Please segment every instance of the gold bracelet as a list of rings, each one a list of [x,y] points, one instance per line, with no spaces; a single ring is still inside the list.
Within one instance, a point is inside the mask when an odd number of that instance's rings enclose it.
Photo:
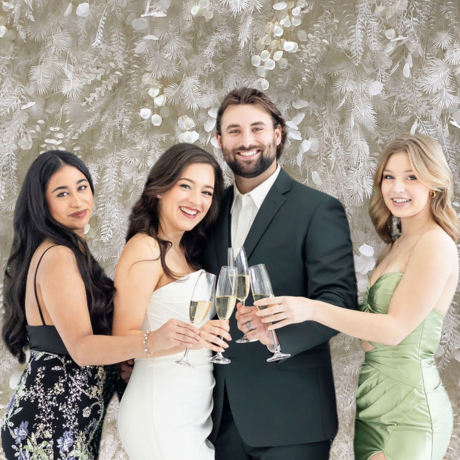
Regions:
[[[150,332],[148,329],[144,334],[143,345],[144,349],[144,353],[148,356],[149,356],[153,353],[148,349],[147,343]]]

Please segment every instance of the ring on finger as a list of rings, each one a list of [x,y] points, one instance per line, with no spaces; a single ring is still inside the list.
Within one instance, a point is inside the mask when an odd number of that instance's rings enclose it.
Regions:
[[[211,332],[211,334],[214,334],[214,331],[215,327],[212,327]]]
[[[249,320],[246,324],[246,325],[248,329],[248,331],[251,331],[253,329],[251,325],[251,323]]]

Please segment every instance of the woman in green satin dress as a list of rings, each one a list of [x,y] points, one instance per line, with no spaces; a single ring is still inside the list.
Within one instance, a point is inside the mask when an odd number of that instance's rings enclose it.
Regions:
[[[356,460],[441,460],[448,447],[453,425],[452,407],[435,366],[434,355],[440,340],[443,319],[452,301],[457,286],[459,269],[456,243],[460,234],[460,222],[452,207],[453,177],[439,144],[431,137],[424,135],[408,135],[393,141],[382,154],[375,175],[375,193],[370,204],[370,214],[377,232],[388,245],[381,253],[360,311],[353,311],[310,299],[299,297],[280,297],[255,302],[256,306],[272,305],[258,314],[264,323],[279,321],[267,329],[276,329],[307,320],[313,320],[362,340],[362,347],[366,353],[359,379],[354,447]],[[401,223],[401,236],[393,242],[390,225],[393,216],[399,218]]]

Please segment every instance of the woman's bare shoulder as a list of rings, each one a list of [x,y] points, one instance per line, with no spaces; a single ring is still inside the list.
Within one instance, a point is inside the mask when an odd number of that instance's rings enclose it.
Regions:
[[[154,238],[146,234],[142,233],[138,233],[131,238],[126,244],[121,255],[129,258],[133,258],[137,260],[152,260],[157,259],[160,255],[160,247],[158,241]]]
[[[430,258],[443,265],[447,265],[451,266],[452,270],[458,270],[458,251],[456,243],[453,240],[441,227],[437,226],[428,230],[422,234],[415,245],[410,257],[412,257],[416,260],[421,260],[425,258]]]
[[[457,253],[457,248],[456,244],[448,234],[439,226],[434,226],[436,227],[431,228],[422,234],[418,240],[416,246],[417,250],[421,250],[422,251],[428,249],[442,251],[447,255],[453,255]]]
[[[389,244],[381,250],[378,256],[376,263],[376,265],[379,265],[383,259],[387,256],[391,249],[392,244]]]
[[[160,247],[158,241],[146,234],[139,233],[132,237],[126,244],[123,250],[117,265],[115,276],[116,281],[121,276],[130,273],[132,268],[136,267],[135,273],[139,274],[139,269],[145,276],[150,276],[158,271],[162,274],[162,270],[160,254]],[[147,263],[140,263],[138,262],[149,262]]]
[[[42,270],[47,270],[53,268],[57,268],[61,269],[67,267],[76,267],[76,258],[74,252],[67,246],[44,242],[37,249],[32,259],[32,264],[30,265],[37,266],[39,262]]]

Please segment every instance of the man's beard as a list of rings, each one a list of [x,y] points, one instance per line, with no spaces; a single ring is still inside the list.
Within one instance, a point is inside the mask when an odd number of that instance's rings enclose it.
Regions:
[[[272,165],[276,158],[276,140],[274,139],[271,145],[266,146],[262,144],[256,145],[255,144],[248,147],[242,147],[231,150],[222,148],[224,158],[228,165],[235,175],[245,178],[253,178],[262,174]],[[255,149],[260,150],[260,154],[255,163],[244,163],[244,160],[238,162],[238,156],[236,152],[241,151],[249,151]]]

